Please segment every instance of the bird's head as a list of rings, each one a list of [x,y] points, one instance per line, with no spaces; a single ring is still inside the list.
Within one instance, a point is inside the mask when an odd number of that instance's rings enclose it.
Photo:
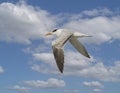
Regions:
[[[54,35],[59,36],[61,33],[61,29],[54,29],[53,31],[49,32],[46,34],[45,35],[45,36]]]

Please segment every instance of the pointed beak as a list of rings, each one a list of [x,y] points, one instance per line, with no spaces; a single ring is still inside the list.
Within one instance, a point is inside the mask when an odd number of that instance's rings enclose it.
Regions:
[[[45,34],[45,36],[52,35],[52,32],[47,32],[49,33]]]

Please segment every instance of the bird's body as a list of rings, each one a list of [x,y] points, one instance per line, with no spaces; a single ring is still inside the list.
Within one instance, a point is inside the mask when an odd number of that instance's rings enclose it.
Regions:
[[[53,30],[53,31],[46,34],[47,35],[52,35],[52,34],[57,36],[58,38],[52,42],[52,46],[54,57],[56,61],[56,63],[61,73],[63,73],[64,65],[64,56],[63,47],[65,43],[69,40],[72,45],[83,55],[89,58],[90,58],[90,57],[85,48],[78,40],[77,38],[80,37],[90,37],[88,35],[77,32],[73,32],[69,30],[65,29],[57,29]]]

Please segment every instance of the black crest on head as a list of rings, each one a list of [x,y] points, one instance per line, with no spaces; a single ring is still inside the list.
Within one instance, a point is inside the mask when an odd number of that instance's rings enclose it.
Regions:
[[[59,29],[55,29],[51,32],[54,32],[58,30]]]

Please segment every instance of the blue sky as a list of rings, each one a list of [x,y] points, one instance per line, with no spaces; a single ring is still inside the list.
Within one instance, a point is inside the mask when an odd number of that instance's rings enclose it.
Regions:
[[[120,82],[120,57],[119,53],[120,49],[120,11],[119,0],[66,0],[54,0],[51,2],[47,0],[1,0],[0,3],[0,64],[0,91],[4,93],[21,93],[25,92],[32,93],[79,93],[97,93],[95,92],[102,93],[115,93],[119,92]],[[52,52],[51,43],[55,36],[49,37],[45,37],[44,34],[54,29],[55,28],[65,28],[84,33],[94,37],[88,38],[83,38],[79,39],[85,46],[89,53],[92,59],[87,59],[76,51],[68,42],[65,47],[65,62],[64,73],[62,74],[58,71]]]

